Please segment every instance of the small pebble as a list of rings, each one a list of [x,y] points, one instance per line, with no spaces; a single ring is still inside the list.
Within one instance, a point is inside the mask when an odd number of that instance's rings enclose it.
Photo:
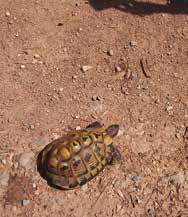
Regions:
[[[168,111],[170,111],[174,108],[171,106],[170,106],[166,107],[167,112]]]
[[[140,176],[136,176],[136,175],[132,177],[132,180],[135,181],[135,182],[140,180],[142,178]]]
[[[53,139],[55,140],[59,138],[60,136],[60,135],[54,132],[53,134],[52,132]]]
[[[10,12],[8,11],[4,14],[8,17],[10,16]]]
[[[6,171],[2,172],[0,172],[0,186],[7,186],[9,181],[9,173]]]
[[[29,169],[31,167],[31,163],[33,159],[34,155],[34,153],[30,152],[25,153],[21,154],[19,161],[19,164],[26,169]]]
[[[60,199],[59,197],[55,199],[56,203],[60,206],[64,205],[63,204],[63,201],[61,197]]]
[[[173,112],[173,107],[172,106],[168,106],[167,108],[166,106],[166,110],[170,116]]]
[[[80,130],[81,128],[82,127],[78,126],[77,125],[76,130]]]
[[[114,54],[113,50],[108,50],[107,53],[109,56],[113,56]]]
[[[88,190],[88,185],[87,184],[83,184],[85,185],[81,186],[81,190],[85,192]]]
[[[23,200],[22,201],[22,206],[26,206],[29,205],[30,201],[31,200],[25,199]]]
[[[136,47],[137,46],[137,42],[135,41],[130,41],[129,43],[131,47]]]
[[[116,72],[121,72],[121,67],[120,66],[116,66],[115,69]]]
[[[34,57],[35,59],[39,59],[40,57],[40,55],[39,54],[35,54]]]
[[[176,174],[175,174],[169,177],[169,181],[175,185],[183,185],[185,181],[185,176],[183,170],[178,171]]]
[[[21,70],[22,69],[25,69],[27,67],[24,65],[20,65]]]
[[[81,67],[82,71],[85,72],[92,69],[92,66],[86,65],[85,65]]]
[[[96,100],[100,101],[101,99],[101,97],[96,95],[94,95],[93,97],[92,95],[92,100],[94,101],[98,101]]]
[[[120,128],[117,135],[118,137],[123,135],[125,130],[123,129],[125,128]]]
[[[2,159],[1,163],[2,161],[2,164],[6,165],[7,163],[8,162],[4,159]]]
[[[59,88],[59,91],[62,92],[63,90],[63,88]]]
[[[34,125],[30,125],[29,128],[29,129],[33,130],[35,128]]]
[[[78,115],[73,116],[74,119],[79,119],[81,117]]]

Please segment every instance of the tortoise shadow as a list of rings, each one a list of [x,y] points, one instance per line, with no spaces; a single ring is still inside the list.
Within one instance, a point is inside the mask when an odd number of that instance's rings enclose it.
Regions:
[[[179,14],[188,14],[188,0],[171,0],[167,1],[167,4],[158,4],[147,2],[140,2],[133,0],[89,0],[90,5],[96,10],[98,11],[107,9],[111,8],[115,8],[121,11],[128,13],[130,13],[141,16],[150,15],[156,13],[160,13]]]

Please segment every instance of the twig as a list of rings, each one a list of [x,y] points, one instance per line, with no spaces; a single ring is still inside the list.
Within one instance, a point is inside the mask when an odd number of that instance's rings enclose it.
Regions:
[[[141,58],[140,63],[142,70],[143,73],[146,78],[150,78],[151,77],[148,65],[148,63],[147,59],[142,59]]]

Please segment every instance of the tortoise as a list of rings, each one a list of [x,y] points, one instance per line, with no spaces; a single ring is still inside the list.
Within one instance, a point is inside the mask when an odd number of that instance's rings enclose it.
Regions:
[[[96,176],[106,165],[113,164],[121,160],[121,156],[119,150],[115,147],[113,143],[113,139],[118,133],[119,129],[119,125],[115,124],[111,125],[107,128],[106,128],[100,123],[96,121],[87,126],[85,129],[75,130],[70,131],[67,135],[53,141],[46,146],[40,153],[38,159],[38,167],[39,171],[43,177],[48,181],[48,184],[54,187],[65,190],[73,189],[83,185],[90,180]]]

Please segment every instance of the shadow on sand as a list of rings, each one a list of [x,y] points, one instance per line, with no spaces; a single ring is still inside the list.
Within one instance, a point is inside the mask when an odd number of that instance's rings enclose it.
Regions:
[[[89,0],[90,3],[95,10],[104,10],[110,8],[115,8],[123,12],[135,14],[141,16],[150,15],[154,13],[160,13],[179,14],[188,14],[188,0],[173,0],[169,1],[168,0],[166,4],[158,4],[146,2],[142,2],[131,0]]]

